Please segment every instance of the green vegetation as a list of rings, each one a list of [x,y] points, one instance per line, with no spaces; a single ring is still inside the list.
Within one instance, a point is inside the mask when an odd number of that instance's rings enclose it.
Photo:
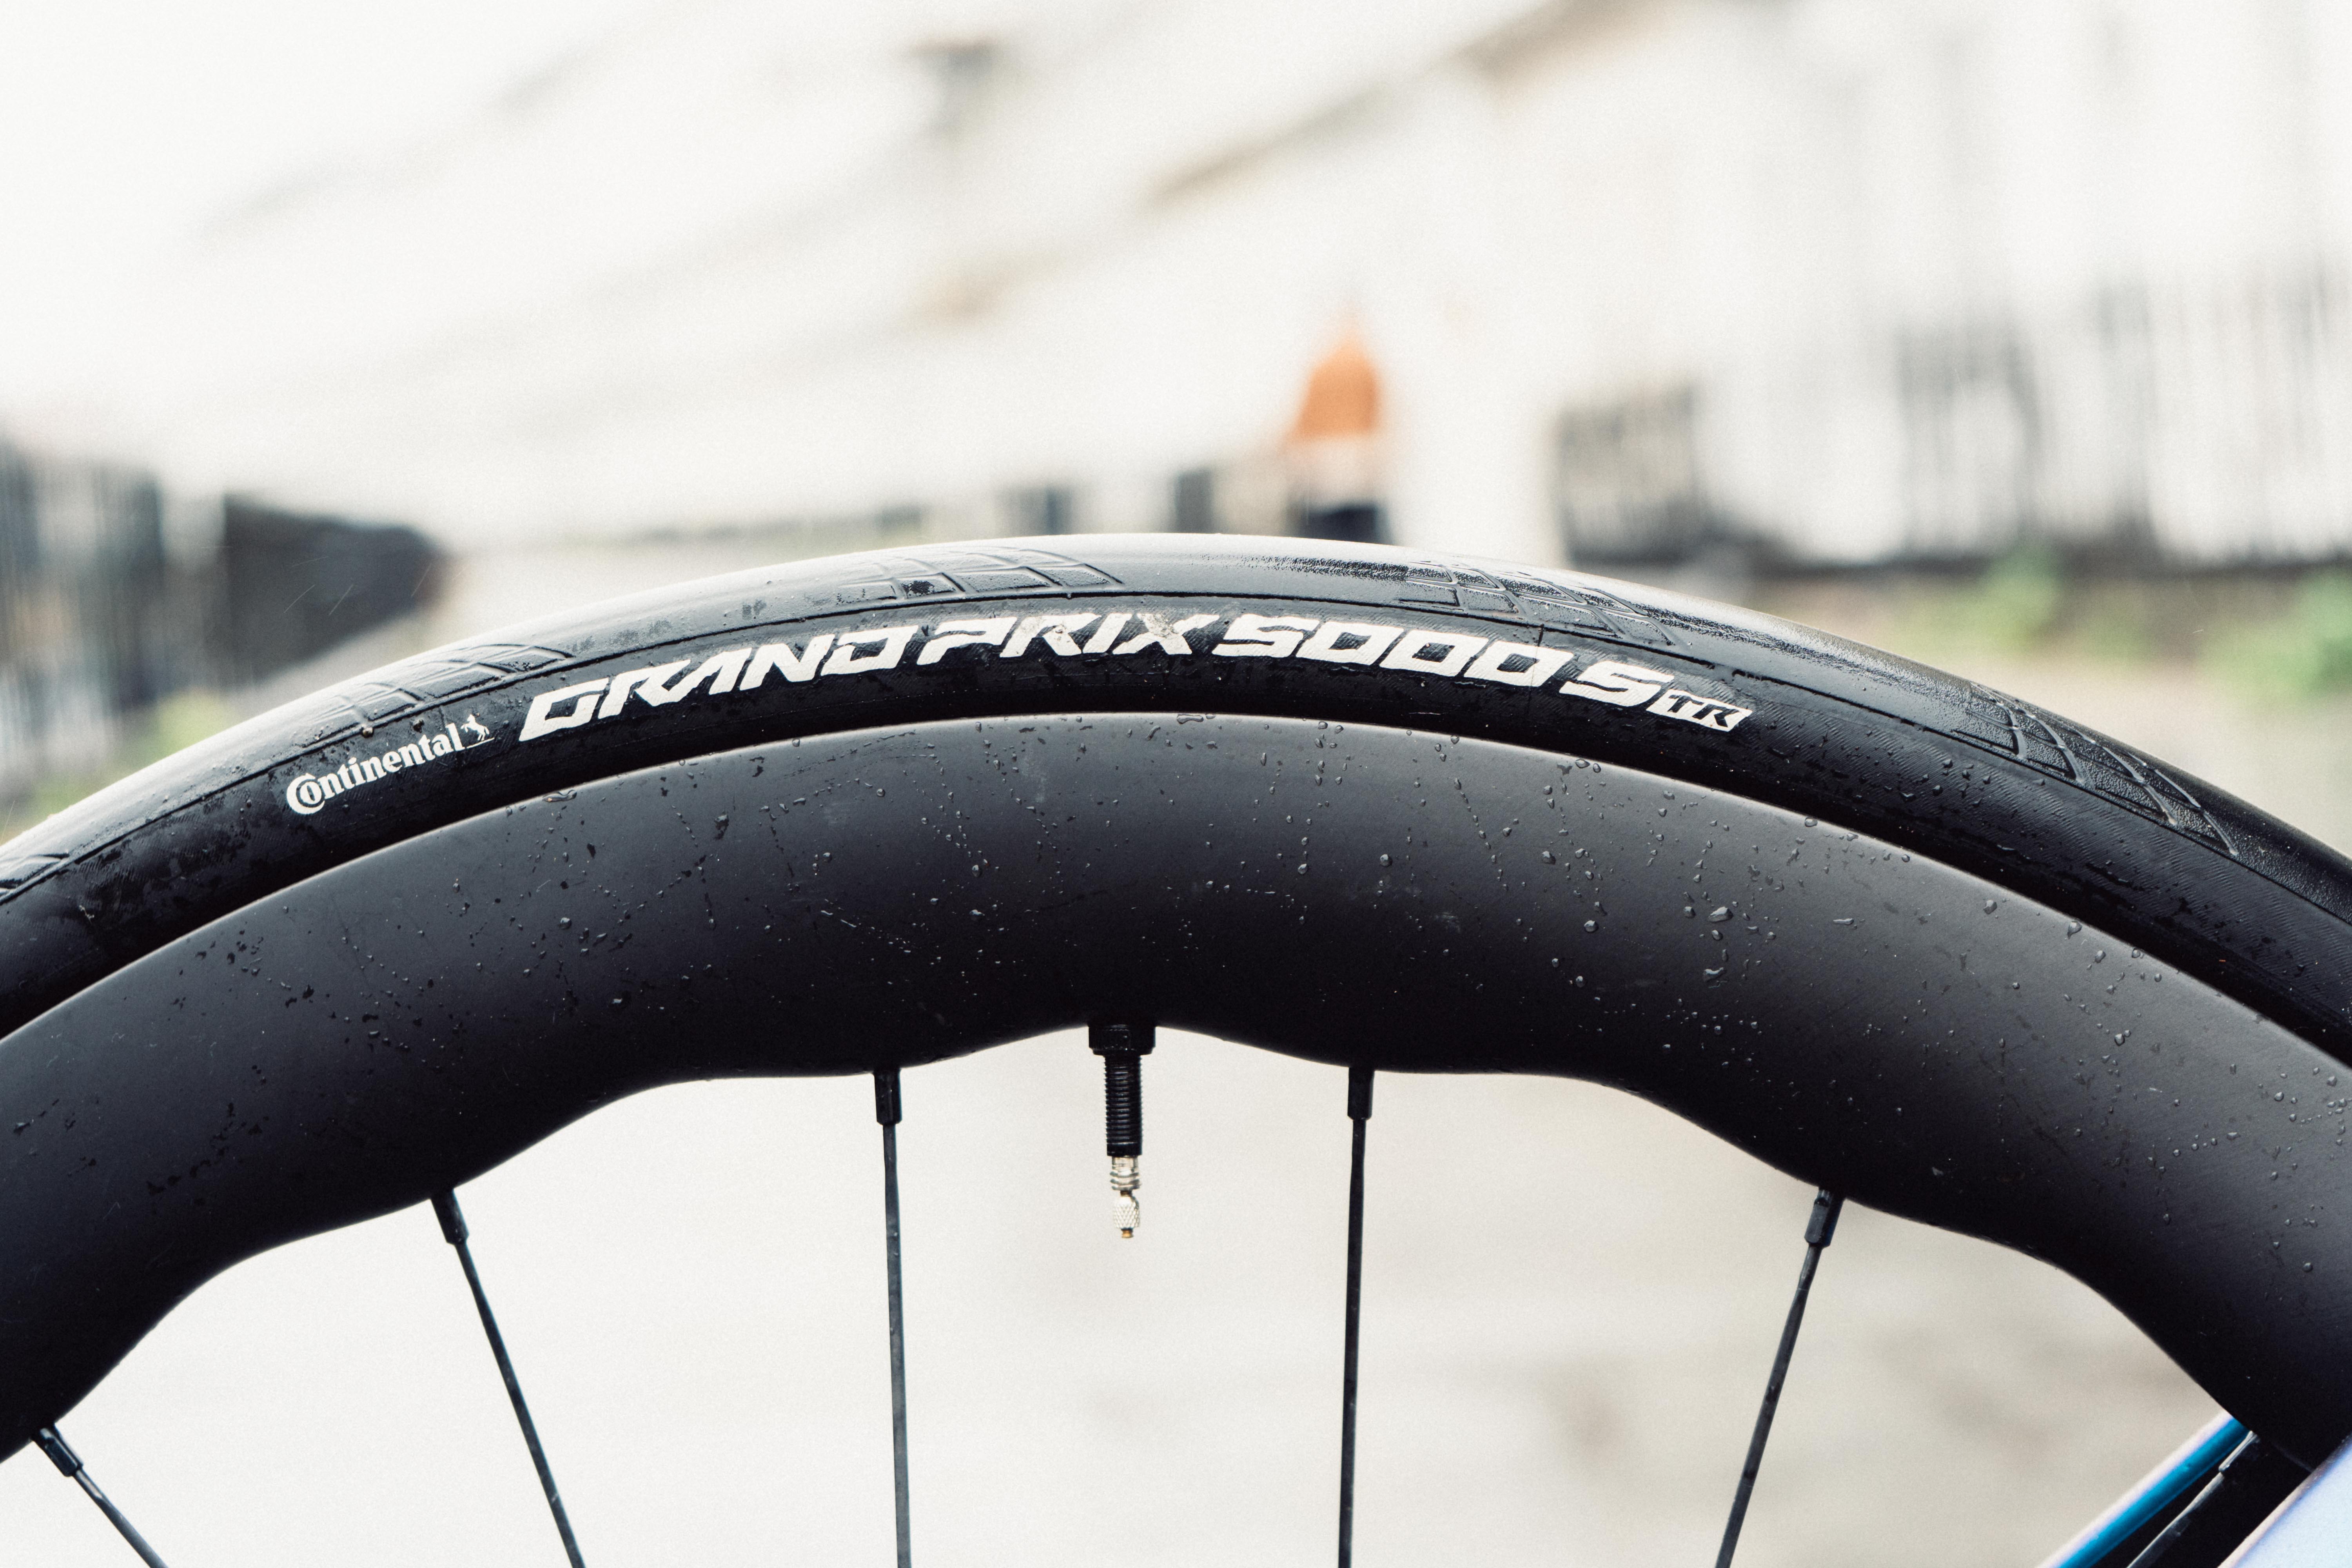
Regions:
[[[2258,705],[2300,704],[2352,694],[2352,570],[2333,567],[2298,574],[2256,570],[2115,574],[2072,570],[2058,551],[2029,544],[2002,556],[1970,579],[1895,568],[1832,583],[1787,581],[1765,590],[1760,606],[1801,621],[1837,627],[1859,638],[1947,668],[2001,667],[2023,659],[2130,667],[2167,664],[2199,675]]]
[[[102,788],[235,723],[238,715],[220,695],[209,690],[191,690],[167,699],[150,710],[137,731],[100,770],[45,780],[19,807],[0,809],[0,842]]]
[[[2300,582],[2285,612],[2273,617],[2230,626],[2209,639],[2203,662],[2210,670],[2256,700],[2275,704],[2301,701],[2352,689],[2352,574],[2332,571],[2309,575]]]
[[[2045,546],[2026,546],[1992,562],[1974,589],[1955,596],[1950,605],[1959,630],[1976,641],[2014,651],[2025,651],[2043,642],[2058,624],[2068,593],[2063,565],[2056,552]]]
[[[1933,661],[1982,652],[2013,657],[2043,648],[2059,634],[2068,611],[2071,587],[2062,558],[2047,546],[2029,545],[2015,550],[1991,563],[1973,583],[1957,586],[1948,579],[1915,579],[1888,583],[1896,618],[1885,634],[1901,649]]]

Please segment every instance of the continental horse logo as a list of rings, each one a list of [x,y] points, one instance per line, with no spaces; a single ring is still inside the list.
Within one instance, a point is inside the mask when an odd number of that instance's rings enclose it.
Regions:
[[[495,738],[488,727],[468,711],[463,721],[400,745],[369,755],[353,754],[330,773],[301,773],[289,783],[284,794],[288,805],[297,815],[312,815],[338,795],[410,768],[419,767],[460,752],[489,743]]]

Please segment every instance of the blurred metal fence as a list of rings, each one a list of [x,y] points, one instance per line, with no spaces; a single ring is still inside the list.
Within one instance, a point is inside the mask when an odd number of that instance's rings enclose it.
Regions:
[[[1761,365],[1712,365],[1687,380],[1570,406],[1554,424],[1553,500],[1572,556],[1591,563],[1677,560],[1727,542],[1762,547],[1794,559],[1970,560],[2033,542],[2102,555],[2207,565],[2326,562],[2352,554],[2352,291],[2344,265],[2317,260],[2211,283],[2123,281],[2042,311],[1995,310],[1801,345]]]
[[[189,689],[235,690],[423,605],[436,592],[441,553],[415,530],[294,513],[236,499],[195,504],[170,502],[153,475],[123,466],[52,459],[0,441],[0,806],[25,800],[46,779],[102,771],[156,703]]]

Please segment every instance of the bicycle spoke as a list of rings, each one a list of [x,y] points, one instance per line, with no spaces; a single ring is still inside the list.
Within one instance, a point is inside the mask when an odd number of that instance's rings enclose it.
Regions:
[[[445,1237],[457,1253],[563,1546],[572,1568],[584,1568],[583,1556],[508,1352],[470,1252],[469,1231],[452,1190],[436,1194],[430,1202]]]
[[[898,1069],[892,1068],[875,1072],[877,1118],[882,1128],[889,1353],[892,1388],[894,1492],[898,1568],[911,1568],[910,1512],[899,1206],[895,1130],[901,1118]]]
[[[2147,1546],[2129,1560],[2129,1568],[2191,1568],[2222,1562],[2304,1480],[2307,1471],[2258,1436],[2248,1436],[2221,1464],[2213,1477]]]
[[[35,1441],[62,1474],[76,1481],[146,1564],[152,1568],[167,1568],[163,1559],[91,1479],[82,1462],[54,1426],[37,1430]]]
[[[1123,1237],[1131,1239],[1139,1223],[1139,1160],[1141,1150],[1140,1058],[1153,1050],[1157,1029],[1153,1024],[1097,1023],[1089,1026],[1089,1047],[1105,1061],[1106,1147],[1109,1160],[1115,1218]]]
[[[1717,1568],[1729,1568],[1745,1519],[1821,1255],[1830,1243],[1843,1203],[1843,1196],[1820,1188],[1815,1198],[1805,1234],[1807,1248],[1755,1426],[1717,1559]]]
[[[1351,1066],[1349,1078],[1348,1113],[1352,1122],[1344,1342],[1338,1556],[1339,1568],[1349,1568],[1351,1564],[1360,1307],[1365,1149],[1368,1121],[1371,1113],[1373,1068]]]

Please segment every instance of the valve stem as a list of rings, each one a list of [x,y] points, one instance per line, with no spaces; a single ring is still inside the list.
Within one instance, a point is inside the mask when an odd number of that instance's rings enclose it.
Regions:
[[[1132,1238],[1139,1220],[1139,1204],[1136,1194],[1140,1184],[1138,1156],[1115,1156],[1110,1159],[1110,1184],[1113,1193],[1114,1216],[1123,1238]]]
[[[1150,1023],[1097,1023],[1089,1026],[1090,1048],[1104,1059],[1105,1077],[1106,1135],[1114,1217],[1123,1237],[1131,1239],[1139,1223],[1139,1159],[1141,1152],[1140,1058],[1154,1048],[1155,1026]]]

